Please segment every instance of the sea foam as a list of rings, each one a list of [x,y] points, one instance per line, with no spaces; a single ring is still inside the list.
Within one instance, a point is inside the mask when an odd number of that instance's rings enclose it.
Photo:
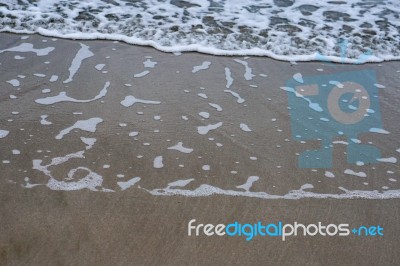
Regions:
[[[300,0],[296,1],[282,0],[268,0],[261,2],[257,0],[205,1],[161,1],[153,0],[125,1],[121,0],[107,1],[96,0],[75,2],[51,0],[27,1],[19,1],[7,0],[0,8],[0,32],[37,33],[48,36],[75,39],[103,39],[118,40],[133,44],[152,46],[162,51],[169,52],[195,51],[218,55],[249,55],[268,56],[276,59],[290,61],[326,60],[347,63],[379,62],[386,60],[400,60],[400,21],[399,17],[400,5],[398,1],[385,0],[379,1],[362,1],[358,0],[334,1]],[[339,45],[344,39],[347,43],[345,51]]]

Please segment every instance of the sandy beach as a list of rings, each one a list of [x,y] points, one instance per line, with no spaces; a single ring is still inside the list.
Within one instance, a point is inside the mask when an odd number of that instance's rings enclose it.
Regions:
[[[152,48],[131,45],[120,42],[68,40],[41,36],[0,33],[0,40],[0,192],[0,261],[6,265],[188,265],[267,265],[395,265],[399,260],[400,171],[398,160],[400,152],[400,85],[399,61],[358,65],[323,62],[283,62],[264,57],[230,57],[191,53],[163,53]],[[290,84],[305,85],[310,81],[323,81],[325,86],[340,86],[341,77],[354,77],[357,82],[364,73],[373,73],[371,103],[365,117],[375,119],[367,131],[361,126],[354,129],[354,135],[348,136],[317,129],[332,128],[339,131],[327,118],[303,114],[304,97],[289,90]],[[287,240],[258,237],[248,242],[242,237],[188,236],[188,222],[194,218],[200,223],[254,223],[260,220],[309,223],[347,223],[352,226],[379,225],[384,228],[385,236],[365,237],[358,236],[338,237],[294,237]],[[321,139],[325,137],[331,141],[331,156],[318,158],[322,163],[304,167],[299,159],[306,150],[321,148]],[[359,152],[354,144],[360,143],[376,147],[380,151],[375,163],[364,161],[371,154]],[[315,123],[308,138],[296,131],[303,132],[308,122],[294,120],[296,116]],[[324,113],[329,108],[320,102]]]

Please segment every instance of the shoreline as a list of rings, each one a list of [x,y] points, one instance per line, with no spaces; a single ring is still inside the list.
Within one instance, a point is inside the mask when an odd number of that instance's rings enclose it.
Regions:
[[[32,91],[30,87],[20,87],[24,93],[35,94],[33,102],[31,96],[23,100],[24,104],[34,109],[38,116],[53,117],[56,127],[61,132],[69,125],[76,123],[88,123],[93,120],[100,120],[90,127],[90,131],[95,133],[97,125],[104,131],[105,140],[112,137],[106,132],[111,129],[113,133],[119,135],[124,132],[127,127],[135,130],[130,133],[125,133],[127,137],[117,137],[115,141],[122,141],[120,145],[124,145],[125,157],[138,156],[132,165],[121,163],[121,169],[115,169],[113,175],[121,175],[122,179],[117,177],[117,182],[131,182],[131,186],[141,186],[153,194],[182,194],[202,196],[209,195],[213,193],[239,195],[254,197],[273,198],[280,197],[285,198],[312,197],[319,198],[323,197],[348,198],[360,197],[365,198],[375,198],[400,197],[400,192],[396,185],[396,174],[398,170],[395,162],[398,152],[385,148],[382,159],[395,160],[394,164],[387,162],[369,166],[368,164],[359,166],[344,163],[346,151],[341,155],[335,155],[341,162],[332,168],[312,169],[304,169],[296,167],[299,152],[304,152],[303,142],[293,142],[294,135],[290,136],[290,131],[294,130],[290,120],[293,115],[288,107],[281,106],[291,97],[291,93],[283,90],[286,80],[291,80],[293,73],[284,78],[270,79],[271,74],[264,76],[261,65],[266,64],[268,71],[275,71],[267,66],[271,65],[276,66],[276,73],[283,73],[287,68],[289,72],[312,76],[319,75],[334,79],[338,69],[341,73],[368,69],[372,65],[332,65],[326,65],[320,62],[310,62],[294,65],[289,62],[282,62],[267,58],[249,58],[245,61],[228,57],[223,58],[193,53],[183,54],[179,56],[156,51],[149,47],[137,47],[125,44],[103,41],[91,41],[79,48],[79,41],[70,41],[51,39],[46,39],[46,43],[42,42],[41,46],[48,47],[59,42],[64,44],[65,49],[71,49],[74,45],[76,56],[63,62],[64,66],[55,68],[57,73],[49,73],[33,75],[34,82],[43,82],[44,77],[57,76],[57,80],[53,82],[45,81],[44,85],[50,93],[41,93],[37,89]],[[27,181],[20,184],[29,188],[37,184],[47,185],[41,181],[35,181],[40,171],[45,175],[37,180],[49,178],[47,186],[57,190],[62,189],[66,190],[86,188],[93,190],[99,190],[89,184],[85,185],[86,178],[68,184],[62,176],[54,177],[47,169],[55,168],[58,164],[42,157],[36,167],[35,163],[42,156],[38,153],[38,158],[33,160],[34,164],[33,171]],[[92,150],[92,147],[95,151],[98,144],[101,151],[103,145],[97,143],[96,134],[87,134],[84,129],[81,140],[69,137],[69,145],[76,146],[75,150],[65,149],[61,140],[56,140],[53,147],[57,147],[57,158],[68,165],[71,156],[78,158],[85,158],[87,153],[95,155]],[[108,56],[104,59],[99,58],[96,49],[103,49],[103,44],[109,47],[115,47],[109,53],[117,53],[121,49],[127,51],[143,50],[145,54],[152,54],[152,56],[144,55],[140,53],[131,54],[134,58],[142,57],[145,67],[141,66],[142,62],[136,62],[131,71],[126,67],[123,75],[119,70],[118,75],[125,78],[124,82],[116,80],[113,75],[120,67],[114,64],[112,58]],[[79,167],[87,169],[88,178],[94,174],[101,184],[109,174],[106,167],[101,170],[101,164],[96,166],[94,172],[84,159],[78,168],[67,169],[60,165],[63,172],[76,171]],[[176,73],[170,73],[168,77],[163,78],[163,69],[158,68],[158,74],[155,76],[150,73],[157,70],[157,63],[155,54],[162,57],[161,62],[171,68],[178,59],[186,69],[193,67],[192,73],[184,70],[178,65]],[[389,129],[390,134],[363,133],[364,142],[379,142],[383,139],[395,139],[399,128]],[[83,91],[78,91],[68,87],[75,84],[75,77],[82,84],[86,83],[86,77],[81,75],[80,70],[87,75],[99,77],[98,82],[86,85],[87,89]],[[365,185],[355,186],[355,184],[365,182],[375,183],[378,175],[388,180],[380,191],[376,192],[376,186],[372,189],[364,189]],[[276,184],[272,187],[261,186],[262,190],[249,191],[253,184],[258,185],[263,179],[270,180]],[[35,57],[41,61],[43,57],[51,60],[53,54],[57,53],[57,48],[40,48],[38,49],[48,49],[47,54]],[[209,179],[209,170],[204,170],[204,166],[210,168],[210,161],[215,161],[224,166],[211,171],[212,179]],[[167,169],[162,164],[159,171],[155,164],[157,156],[162,160],[169,160],[168,164],[173,168]],[[340,145],[349,146],[339,137],[333,143],[337,143],[332,152],[334,154],[341,150]],[[45,124],[38,127],[31,121],[28,125],[36,130],[55,128],[51,124],[47,126]],[[273,147],[279,153],[274,153],[281,160],[271,160],[269,152],[262,152]],[[181,138],[170,139],[171,135],[176,130],[187,131],[191,134],[180,134]],[[166,84],[172,89],[162,90],[153,86],[154,81]],[[243,162],[251,167],[244,166],[240,167],[242,159],[234,154],[238,155],[243,152],[247,153],[248,158]],[[11,93],[16,88],[23,85],[26,79],[13,76],[22,83],[17,86],[8,84]],[[390,89],[391,85],[386,84],[385,89],[379,89],[390,94],[394,93],[392,100],[397,99],[398,95]],[[333,193],[320,185],[325,184],[336,184],[337,188]],[[102,189],[117,191],[123,187],[108,184]],[[182,182],[190,188],[187,192],[185,186],[169,187],[169,183]],[[294,148],[298,151],[292,159],[288,160],[284,157]],[[211,80],[207,72],[215,63],[218,69],[214,69]],[[154,181],[166,175],[170,176],[167,180],[159,184]],[[90,116],[81,110],[86,105],[91,108]],[[56,120],[59,114],[71,122],[64,122]],[[224,67],[219,67],[215,61],[224,60]],[[153,118],[146,115],[144,110],[151,108],[148,112],[153,113]],[[95,142],[89,146],[82,137],[83,137]],[[40,39],[44,38],[39,35],[32,35],[28,38]],[[174,156],[180,161],[179,166],[172,162]],[[265,117],[259,115],[255,116],[251,114],[262,114],[262,110],[267,110]],[[327,67],[324,71],[316,71],[312,68]],[[55,59],[58,65],[63,61],[62,56]],[[189,146],[191,151],[185,156],[185,146]],[[147,176],[158,176],[150,183]],[[3,56],[10,56],[16,52],[4,52]],[[266,140],[265,130],[269,131],[270,140]],[[203,169],[199,168],[197,161],[203,161]],[[234,185],[225,181],[230,179],[228,176],[232,176]],[[210,183],[201,181],[204,176],[208,177]],[[47,60],[43,67],[47,68],[52,62]],[[83,129],[79,126],[72,126],[70,130]],[[195,85],[190,83],[189,75],[194,78]],[[132,181],[136,175],[142,179],[136,182]],[[79,110],[79,115],[68,115],[74,111]],[[389,103],[389,109],[381,112],[386,113],[394,107]],[[111,67],[104,72],[107,67],[106,63],[111,61]],[[391,117],[395,116],[395,109],[389,112]],[[173,76],[179,76],[180,80],[172,81]],[[353,176],[354,180],[346,181],[346,177]],[[180,103],[184,99],[188,101],[189,105]],[[218,153],[228,157],[226,162]],[[201,61],[210,63],[206,66],[202,66]],[[161,123],[166,116],[166,127]],[[119,123],[114,124],[117,119],[125,119]],[[81,151],[82,144],[86,145],[86,150]],[[3,160],[8,160],[17,156],[12,157],[6,156]],[[208,77],[209,81],[204,83],[203,77]],[[226,169],[227,164],[231,164],[230,171]],[[14,60],[15,64],[26,59]],[[385,95],[378,100],[385,102]],[[327,173],[334,176],[334,178],[326,177]],[[373,66],[376,70],[380,68],[378,64]],[[272,89],[259,89],[263,87],[270,88],[272,82]],[[138,152],[131,150],[127,147],[140,150]],[[175,144],[182,146],[179,148],[173,148]],[[150,147],[150,154],[146,151],[146,147]],[[210,185],[207,189],[202,188],[203,185]],[[219,127],[225,128],[218,134]],[[237,119],[232,115],[232,111],[236,113]],[[200,132],[200,128],[207,130],[203,133]],[[153,141],[158,147],[152,148]],[[19,116],[11,114],[11,119]],[[115,152],[112,148],[108,156]],[[156,81],[158,76],[162,77],[160,81]],[[265,144],[258,138],[263,137]],[[198,60],[198,63],[190,63],[194,60]],[[208,162],[204,158],[213,158]],[[118,118],[119,112],[124,117]],[[214,155],[206,155],[210,152],[215,153]],[[215,76],[214,71],[221,72]],[[135,167],[141,170],[139,172],[135,171]],[[255,175],[256,181],[250,179]],[[124,59],[120,53],[120,61]],[[196,110],[192,110],[190,106],[194,106]],[[224,115],[226,107],[228,115]],[[119,159],[117,155],[112,161]],[[314,181],[310,181],[310,177],[314,177]],[[90,63],[90,60],[95,60],[95,63]],[[146,68],[146,63],[152,66]],[[5,108],[2,113],[8,113]],[[181,117],[175,117],[179,112]],[[170,149],[178,150],[172,153]],[[214,183],[213,179],[221,181]],[[12,67],[7,70],[13,72]],[[22,76],[29,76],[23,72]],[[25,120],[21,120],[21,127]],[[192,149],[197,156],[193,156]],[[23,161],[24,165],[30,162]],[[304,185],[307,191],[302,190]],[[143,146],[139,149],[141,141]],[[148,158],[143,161],[143,156]],[[96,69],[99,65],[102,69]],[[279,181],[281,177],[285,181]],[[8,139],[13,137],[9,134]],[[107,159],[103,156],[102,161]],[[106,110],[117,110],[112,112]],[[214,90],[213,87],[220,87]],[[111,125],[107,120],[112,121]],[[154,157],[154,166],[152,168],[153,161]],[[22,43],[27,41],[22,39]],[[391,69],[394,74],[395,69]],[[184,71],[183,76],[180,71]],[[153,78],[148,78],[151,74]],[[245,75],[241,79],[240,75]],[[201,79],[196,79],[198,75]],[[121,90],[116,88],[126,88]],[[264,124],[260,124],[261,119]],[[271,134],[274,130],[276,134]],[[127,179],[127,175],[132,177]],[[396,76],[392,81],[395,82]],[[108,166],[110,163],[103,164]],[[31,53],[22,53],[27,55]],[[117,172],[126,172],[126,174]],[[74,69],[71,68],[75,64]],[[275,122],[277,120],[283,122]],[[129,137],[131,133],[133,137]],[[311,146],[315,146],[315,142]]]
[[[8,265],[111,265],[152,264],[175,265],[199,264],[282,265],[396,265],[400,256],[394,247],[400,245],[398,218],[400,214],[400,166],[397,160],[400,156],[399,61],[357,65],[310,62],[293,64],[264,57],[223,57],[195,53],[169,54],[150,48],[106,41],[78,41],[49,38],[35,34],[21,40],[22,35],[0,33],[1,50],[15,48],[0,54],[0,128],[0,135],[0,203],[0,260]],[[378,225],[384,229],[383,237],[337,236],[296,236],[285,240],[258,236],[248,242],[243,237],[188,236],[188,224],[193,218],[197,223],[255,223],[259,221],[312,224],[350,224],[349,228]],[[335,124],[325,101],[326,92],[347,85],[346,78],[365,87],[370,99],[365,118],[369,122],[354,128],[354,134],[345,127]],[[308,168],[299,159],[305,151],[324,147],[319,138],[331,139],[331,156],[323,157],[322,163]],[[351,153],[355,143],[379,148],[379,161],[373,164],[354,157],[367,153]],[[348,195],[355,195],[355,191],[368,190],[371,194],[350,199],[318,198],[322,194],[336,196],[343,192],[343,188],[349,189]],[[288,88],[320,84],[320,97],[298,95],[305,86],[292,91]],[[287,195],[292,198],[262,199],[245,195]],[[365,100],[362,88],[354,94]],[[345,96],[342,108],[353,98]],[[325,128],[321,134],[304,134]],[[372,194],[375,199],[365,199]]]
[[[40,35],[44,37],[66,39],[64,40],[85,41],[115,41],[122,42],[129,45],[144,47],[149,47],[161,52],[170,53],[190,53],[192,52],[206,55],[217,56],[239,57],[242,56],[264,57],[283,62],[302,62],[327,63],[352,64],[370,64],[396,61],[400,61],[400,56],[386,56],[382,58],[365,54],[361,54],[359,58],[346,58],[334,56],[329,56],[316,53],[309,55],[291,55],[287,56],[283,55],[278,55],[266,50],[258,48],[247,49],[238,51],[226,50],[195,45],[195,44],[180,46],[176,48],[160,45],[153,41],[146,41],[122,35],[91,33],[80,33],[60,34],[44,29],[39,29],[38,31],[20,30],[16,30],[7,28],[0,30],[0,33],[19,34]],[[92,37],[82,38],[82,34],[94,36]],[[369,58],[367,62],[365,58]],[[322,58],[319,60],[316,58]]]

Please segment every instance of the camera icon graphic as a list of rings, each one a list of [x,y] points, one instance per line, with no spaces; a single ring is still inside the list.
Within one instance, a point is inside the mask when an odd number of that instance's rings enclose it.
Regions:
[[[375,146],[362,143],[358,138],[360,134],[369,132],[371,128],[382,128],[379,104],[379,93],[376,84],[376,73],[372,70],[362,70],[358,71],[349,71],[331,74],[303,77],[302,81],[291,79],[286,82],[286,87],[281,88],[287,91],[290,114],[292,139],[296,141],[318,140],[322,143],[318,150],[307,150],[300,153],[297,165],[301,168],[331,168],[333,163],[332,155],[334,138],[341,136],[347,137],[347,163],[354,163],[360,162],[367,163],[377,163],[380,156],[380,150]]]

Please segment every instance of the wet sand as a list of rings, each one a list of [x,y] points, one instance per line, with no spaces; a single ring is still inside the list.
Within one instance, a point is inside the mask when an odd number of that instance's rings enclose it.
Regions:
[[[397,161],[400,145],[399,108],[399,62],[355,66],[313,62],[292,64],[265,58],[219,57],[193,53],[179,55],[159,52],[147,47],[138,47],[110,41],[77,41],[56,39],[35,35],[23,40],[20,35],[2,34],[0,51],[29,42],[36,49],[55,47],[46,55],[39,56],[31,52],[0,52],[0,129],[9,131],[8,135],[0,139],[1,207],[0,259],[7,265],[107,265],[158,264],[179,265],[191,263],[199,265],[209,264],[344,265],[393,265],[400,259],[396,249],[399,243],[399,165]],[[365,132],[358,137],[364,143],[370,142],[380,149],[383,158],[393,158],[378,164],[355,165],[346,162],[347,137],[337,137],[333,146],[333,168],[298,168],[298,154],[307,149],[316,149],[320,144],[315,140],[302,142],[293,140],[288,101],[290,94],[281,89],[298,72],[304,77],[362,70],[376,70],[377,83],[386,86],[378,90],[382,126],[389,134]],[[256,238],[248,242],[242,237],[187,237],[187,224],[192,218],[200,223],[265,222],[346,223],[353,225],[381,225],[385,231],[384,237],[293,237],[284,242],[278,238]],[[94,118],[103,119],[94,129],[64,131],[77,122]],[[51,104],[42,104],[64,91],[70,101]],[[80,44],[87,45],[93,55],[79,62]],[[128,105],[129,96],[152,102]],[[197,127],[223,124],[206,134]],[[168,149],[180,143],[192,152]],[[209,68],[192,73],[205,62],[210,62]],[[230,86],[226,77],[226,67],[234,80]],[[250,176],[259,178],[245,188]],[[347,168],[366,177],[346,173]],[[241,62],[247,62],[252,74],[245,71],[245,66]],[[239,100],[224,89],[240,94]],[[199,112],[208,112],[209,118],[200,117]],[[99,93],[109,84],[106,95]],[[21,83],[17,86],[9,82],[14,79]],[[163,157],[161,166],[154,158]],[[59,76],[56,81],[50,82],[52,75]],[[326,177],[326,171],[335,177]]]

